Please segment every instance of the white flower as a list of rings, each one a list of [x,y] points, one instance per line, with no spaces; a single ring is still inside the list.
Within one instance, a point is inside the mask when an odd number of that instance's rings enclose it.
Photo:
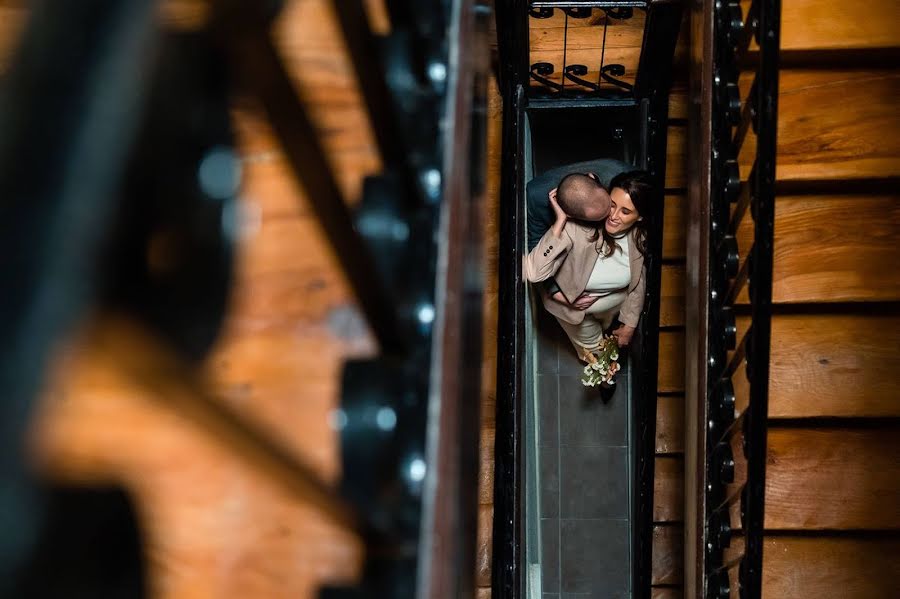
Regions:
[[[582,380],[582,384],[587,387],[588,386],[593,386],[593,385],[590,381],[584,380]]]
[[[593,365],[589,364],[585,366],[583,370],[584,374],[590,375],[592,366]]]
[[[618,358],[619,356],[617,351],[615,351],[610,355],[610,359],[614,361],[619,359]]]
[[[590,365],[593,370],[600,370],[601,366],[600,362],[595,362]]]

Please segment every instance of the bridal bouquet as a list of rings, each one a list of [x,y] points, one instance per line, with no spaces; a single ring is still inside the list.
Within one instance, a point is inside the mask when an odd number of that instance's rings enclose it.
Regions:
[[[615,384],[614,376],[620,370],[620,365],[617,361],[619,357],[619,346],[614,336],[608,335],[602,339],[597,350],[587,354],[588,363],[585,367],[582,382],[584,386],[595,386],[605,383],[609,385]]]

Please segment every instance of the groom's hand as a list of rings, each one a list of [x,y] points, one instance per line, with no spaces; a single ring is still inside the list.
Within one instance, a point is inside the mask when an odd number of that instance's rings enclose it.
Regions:
[[[568,217],[559,204],[557,200],[557,194],[558,188],[553,188],[548,195],[549,202],[554,213],[556,224],[561,222],[564,224]]]

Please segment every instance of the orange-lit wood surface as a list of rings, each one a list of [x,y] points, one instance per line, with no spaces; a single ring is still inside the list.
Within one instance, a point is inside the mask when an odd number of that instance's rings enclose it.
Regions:
[[[122,355],[101,351],[95,340],[97,325],[88,322],[59,348],[34,422],[33,453],[42,471],[69,482],[118,481],[134,494],[145,539],[153,597],[313,597],[325,583],[352,583],[360,573],[363,546],[353,532],[252,457],[253,451],[189,405],[164,370],[149,379],[139,379],[122,367]],[[218,398],[294,460],[307,466],[330,486],[340,476],[336,436],[327,423],[338,402],[340,365],[349,357],[372,355],[376,349],[322,232],[256,107],[240,97],[233,106],[244,176],[242,199],[247,217],[239,250],[236,284],[223,334],[198,375]],[[276,44],[315,123],[348,203],[357,202],[363,177],[380,169],[380,162],[330,4],[324,0],[289,1],[272,31]],[[0,8],[0,64],[5,67],[26,14],[23,2],[4,2]],[[191,28],[203,23],[207,10],[204,2],[174,1],[162,5],[161,14],[166,25]],[[153,351],[128,334],[115,346],[138,358]],[[377,23],[385,24],[377,2],[369,2]]]

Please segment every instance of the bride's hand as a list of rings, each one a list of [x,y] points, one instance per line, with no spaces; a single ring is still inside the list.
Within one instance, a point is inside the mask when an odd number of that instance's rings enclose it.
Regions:
[[[591,307],[597,300],[599,296],[582,293],[572,304],[576,309],[581,310],[585,310]]]
[[[622,324],[617,329],[612,332],[612,334],[616,339],[619,346],[624,347],[629,345],[635,330],[635,327]]]

